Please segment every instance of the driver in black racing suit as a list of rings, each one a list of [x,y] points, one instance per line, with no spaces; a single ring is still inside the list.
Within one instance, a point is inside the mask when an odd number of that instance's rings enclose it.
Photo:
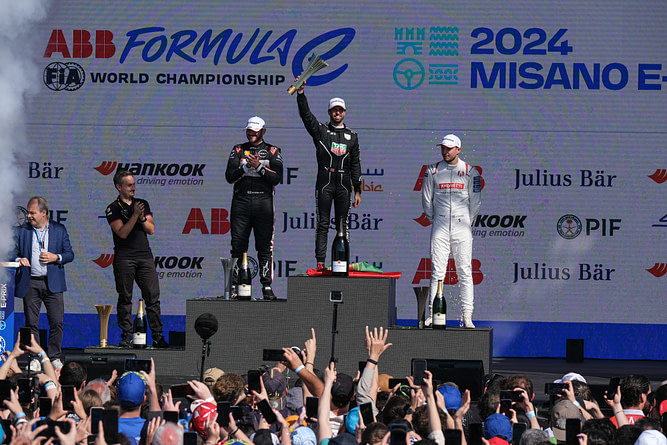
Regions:
[[[273,260],[272,256],[275,213],[273,199],[275,186],[282,181],[283,165],[280,148],[268,144],[262,139],[266,131],[264,120],[256,116],[249,119],[246,128],[246,135],[248,142],[237,145],[231,151],[226,170],[226,180],[234,185],[231,213],[231,254],[233,258],[240,258],[248,249],[250,231],[254,231],[263,299],[270,300],[277,299],[271,288],[273,276]],[[238,279],[239,265],[237,261],[232,274],[232,293],[234,296]]]
[[[357,134],[343,123],[346,111],[344,100],[336,97],[330,100],[328,112],[330,119],[328,124],[320,123],[311,112],[302,86],[297,91],[297,102],[300,116],[315,145],[318,168],[316,184],[316,206],[317,218],[315,255],[317,262],[317,270],[323,270],[327,249],[327,237],[330,224],[331,205],[333,201],[337,225],[342,221],[344,234],[349,241],[348,221],[350,210],[350,195],[354,189],[354,204],[355,209],[361,202],[361,177],[360,152]]]

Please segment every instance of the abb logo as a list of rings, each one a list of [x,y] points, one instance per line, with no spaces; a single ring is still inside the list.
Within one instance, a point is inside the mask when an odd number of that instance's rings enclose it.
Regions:
[[[412,285],[419,285],[420,281],[425,279],[430,280],[431,278],[431,258],[422,258],[416,271],[412,281]],[[453,285],[458,283],[458,277],[456,272],[455,261],[451,257],[448,261],[446,274],[443,281],[443,285]],[[481,283],[484,277],[481,268],[481,262],[474,258],[471,263],[472,265],[472,271],[473,285],[477,285]]]
[[[114,254],[101,254],[97,259],[93,260],[92,261],[100,267],[105,268],[109,266],[113,263],[114,258]]]
[[[71,42],[69,45],[62,30],[58,29],[53,29],[45,50],[44,57],[49,59],[55,53],[59,54],[63,58],[86,58],[90,57],[94,54],[94,58],[107,59],[113,57],[116,50],[113,40],[113,33],[108,30],[95,30],[95,37],[94,48],[91,39],[91,32],[84,30],[73,30]]]
[[[656,183],[661,184],[667,181],[667,169],[656,169],[656,170],[653,174],[648,176],[650,178],[656,182]]]
[[[646,270],[657,278],[659,278],[667,274],[667,263],[655,263],[652,268]]]
[[[229,213],[227,209],[221,208],[212,208],[210,212],[210,232],[206,221],[200,208],[192,208],[190,212],[182,232],[184,234],[188,234],[193,230],[199,230],[203,234],[210,234],[214,235],[225,234],[229,232],[231,227],[228,217],[229,217]]]

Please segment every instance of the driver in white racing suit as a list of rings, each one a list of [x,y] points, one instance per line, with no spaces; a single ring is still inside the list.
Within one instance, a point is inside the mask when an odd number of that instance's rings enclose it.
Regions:
[[[422,190],[422,204],[425,215],[432,224],[430,253],[432,266],[429,299],[429,316],[425,324],[430,327],[432,316],[432,307],[439,280],[444,280],[450,251],[454,257],[461,296],[461,311],[464,327],[473,329],[472,315],[474,304],[474,297],[472,273],[472,225],[480,209],[481,201],[482,178],[476,168],[458,158],[461,151],[461,141],[456,135],[450,134],[444,137],[440,144],[443,161],[430,165],[425,173]]]

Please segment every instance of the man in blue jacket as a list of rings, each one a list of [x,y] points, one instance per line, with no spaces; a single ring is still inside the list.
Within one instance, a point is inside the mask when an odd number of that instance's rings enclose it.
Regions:
[[[62,350],[64,306],[63,292],[67,290],[64,265],[74,260],[74,253],[65,226],[48,218],[48,205],[45,198],[36,196],[29,199],[27,207],[27,222],[18,229],[14,256],[19,264],[15,277],[15,297],[23,299],[23,304],[26,326],[30,327],[34,338],[39,339],[38,323],[41,306],[43,302],[46,310],[49,327],[47,354],[56,368],[62,367]],[[32,370],[40,370],[39,361],[33,360],[30,365]]]

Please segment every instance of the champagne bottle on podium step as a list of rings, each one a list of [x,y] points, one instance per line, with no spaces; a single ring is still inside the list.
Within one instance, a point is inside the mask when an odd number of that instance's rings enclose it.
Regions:
[[[442,280],[438,280],[438,285],[437,292],[433,303],[432,314],[432,325],[433,329],[446,329],[446,323],[447,319],[446,310],[446,303],[443,294],[443,284]]]
[[[247,252],[244,252],[243,254],[241,266],[239,269],[238,277],[237,294],[239,300],[250,300],[252,295],[252,282],[250,270],[248,264],[248,259]]]
[[[343,226],[343,222],[342,220],[338,222],[337,229],[337,234],[332,243],[332,275],[335,276],[345,277],[349,276],[349,244],[345,236]]]
[[[144,308],[144,300],[139,298],[139,307],[133,323],[133,347],[138,349],[141,348],[146,348],[147,344],[147,322],[145,313]]]

